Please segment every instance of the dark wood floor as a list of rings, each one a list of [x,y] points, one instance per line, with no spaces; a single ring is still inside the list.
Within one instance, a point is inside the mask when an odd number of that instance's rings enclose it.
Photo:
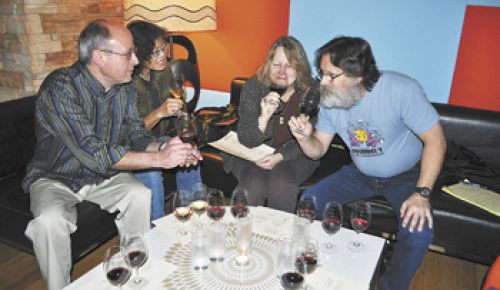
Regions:
[[[411,286],[411,290],[479,290],[483,278],[487,270],[486,266],[481,265],[458,259],[449,257],[439,253],[429,252],[426,257],[423,264],[414,278]],[[37,290],[47,288],[41,276],[34,256],[24,253],[6,245],[0,243],[0,251],[1,255],[0,262],[0,289],[22,289]],[[81,260],[75,266],[72,275],[72,279],[76,279],[91,269],[102,261],[104,250],[112,244],[118,243],[118,239],[115,237]]]

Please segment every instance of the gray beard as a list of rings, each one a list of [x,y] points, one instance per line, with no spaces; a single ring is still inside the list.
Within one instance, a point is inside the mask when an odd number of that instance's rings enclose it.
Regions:
[[[335,90],[323,87],[320,87],[320,91],[321,101],[322,105],[328,108],[347,109],[351,108],[359,102],[363,96],[362,91],[358,84],[352,84],[345,88],[340,90]]]

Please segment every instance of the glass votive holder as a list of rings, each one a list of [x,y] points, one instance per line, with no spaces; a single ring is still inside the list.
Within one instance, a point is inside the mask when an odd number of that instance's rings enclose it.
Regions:
[[[253,228],[253,218],[250,214],[246,216],[241,217],[236,220],[236,234],[235,232],[236,240],[236,264],[240,266],[248,265],[250,257],[251,251],[252,238]]]
[[[192,263],[193,269],[198,270],[204,270],[208,268],[209,264],[209,255],[207,235],[206,229],[200,225],[193,227],[191,240],[192,244]]]
[[[210,261],[223,261],[225,257],[226,247],[226,237],[227,231],[226,224],[219,222],[214,222],[209,224],[209,228],[208,235],[209,235],[208,240],[209,253]]]

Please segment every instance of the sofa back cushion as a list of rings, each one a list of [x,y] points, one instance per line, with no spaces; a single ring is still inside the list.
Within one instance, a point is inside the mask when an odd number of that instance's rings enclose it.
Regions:
[[[34,122],[35,95],[17,100],[0,103],[0,123],[2,127],[0,131],[0,180],[24,170],[26,165],[29,161],[33,154],[35,145]]]
[[[488,166],[500,172],[500,156],[499,152],[500,136],[500,112],[476,109],[443,104],[433,103],[440,116],[440,119],[447,141],[452,141],[471,150],[485,160]]]

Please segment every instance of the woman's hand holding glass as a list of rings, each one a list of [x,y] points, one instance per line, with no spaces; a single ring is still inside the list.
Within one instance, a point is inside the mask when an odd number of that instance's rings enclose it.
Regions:
[[[170,93],[171,97],[180,101],[181,101],[182,105],[182,109],[184,109],[185,105],[185,98],[184,81],[184,77],[181,73],[176,75],[172,75],[174,76],[171,78],[169,83],[170,87]],[[180,115],[181,113],[179,110],[176,114],[176,115]]]
[[[261,109],[261,116],[269,120],[271,117],[277,110],[280,105],[280,97],[278,93],[274,92],[271,92],[262,98],[260,103]]]
[[[184,103],[182,100],[173,98],[167,98],[156,110],[159,119],[166,118],[173,116],[176,116],[182,111]]]

